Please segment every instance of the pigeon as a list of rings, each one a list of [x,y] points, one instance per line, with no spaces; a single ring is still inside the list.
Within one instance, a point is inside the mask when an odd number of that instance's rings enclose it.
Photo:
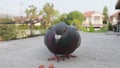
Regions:
[[[78,31],[75,27],[67,25],[66,23],[62,22],[61,22],[57,24],[48,29],[45,34],[44,38],[44,42],[49,51],[53,53],[55,56],[56,57],[48,58],[48,60],[55,60],[60,61],[58,60],[63,59],[64,61],[64,58],[76,57],[76,55],[71,55],[71,53],[72,53],[79,47],[81,43],[81,39],[80,35]]]

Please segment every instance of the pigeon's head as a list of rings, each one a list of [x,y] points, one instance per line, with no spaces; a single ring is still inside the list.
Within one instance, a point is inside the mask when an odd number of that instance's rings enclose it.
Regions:
[[[66,31],[67,33],[67,24],[66,24],[62,22],[60,23],[58,23],[55,27],[55,31],[57,35],[63,35]]]
[[[58,23],[55,27],[55,37],[56,41],[57,41],[62,38],[62,37],[67,31],[67,24],[66,24],[62,22],[63,23]]]

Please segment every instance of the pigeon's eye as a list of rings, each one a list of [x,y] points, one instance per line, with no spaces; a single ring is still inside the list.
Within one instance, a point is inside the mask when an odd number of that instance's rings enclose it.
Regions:
[[[64,28],[63,32],[66,32],[67,30],[68,29]]]

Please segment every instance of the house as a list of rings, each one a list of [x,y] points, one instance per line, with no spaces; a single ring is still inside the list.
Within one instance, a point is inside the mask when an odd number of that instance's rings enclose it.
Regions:
[[[118,16],[120,12],[120,11],[116,11],[118,12],[113,13],[110,17],[109,19],[112,25],[116,25],[118,21]]]
[[[116,12],[110,16],[110,21],[113,27],[113,31],[116,31],[114,32],[118,31],[119,33],[120,29],[120,21],[119,23],[120,19],[120,11],[118,11]]]
[[[104,16],[100,13],[98,12],[92,11],[88,11],[84,13],[83,14],[85,18],[85,21],[83,22],[83,26],[89,29],[90,25],[91,23],[92,25],[95,29],[95,30],[99,30],[100,28],[104,26],[103,21]]]

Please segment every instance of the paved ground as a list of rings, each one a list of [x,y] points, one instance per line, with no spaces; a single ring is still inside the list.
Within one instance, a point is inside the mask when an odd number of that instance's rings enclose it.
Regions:
[[[54,55],[50,52],[49,52],[45,45],[44,46],[43,36],[36,37],[27,39],[15,40],[3,42],[0,42],[0,68],[39,68],[37,67],[41,64],[44,64],[45,66],[45,68],[48,68],[48,65],[52,63],[53,65],[54,63],[55,68],[120,68],[120,36],[114,35],[107,35],[104,33],[88,33],[80,32],[82,41],[81,45],[73,54],[77,55],[77,58],[65,59],[65,61],[60,61],[59,63],[55,61],[47,61],[47,58],[51,57]]]

